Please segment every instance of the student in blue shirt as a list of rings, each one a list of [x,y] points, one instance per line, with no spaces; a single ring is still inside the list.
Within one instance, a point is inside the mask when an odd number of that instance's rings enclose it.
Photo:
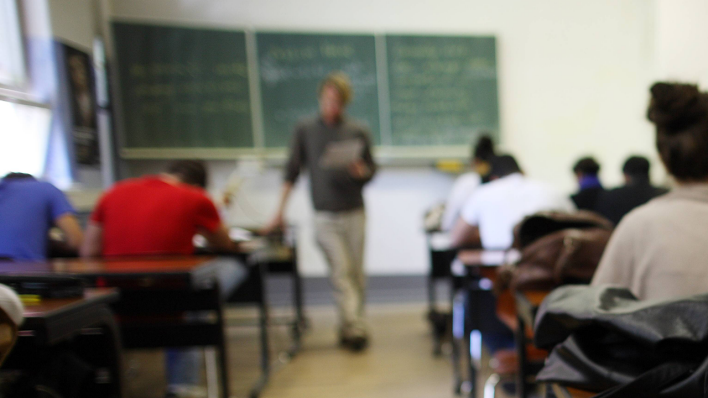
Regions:
[[[80,226],[75,216],[75,211],[61,191],[48,182],[39,181],[30,175],[19,173],[10,173],[0,180],[0,258],[15,260],[44,260],[47,254],[49,229],[56,225],[65,234],[66,242],[72,249],[78,249],[83,239],[83,234]]]

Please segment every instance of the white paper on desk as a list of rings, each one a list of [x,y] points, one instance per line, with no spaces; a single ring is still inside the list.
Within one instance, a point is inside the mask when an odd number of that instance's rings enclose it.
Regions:
[[[349,139],[351,140],[336,141],[329,143],[325,149],[319,160],[320,167],[332,169],[335,168],[345,168],[355,161],[360,159],[364,148],[364,142],[359,139]]]

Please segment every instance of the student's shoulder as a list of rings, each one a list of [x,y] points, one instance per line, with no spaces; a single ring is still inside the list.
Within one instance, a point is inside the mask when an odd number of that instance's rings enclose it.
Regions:
[[[480,185],[474,192],[471,198],[477,201],[484,200],[490,198],[492,199],[501,195],[504,195],[510,188],[508,182],[502,178]]]
[[[61,190],[54,185],[49,182],[45,181],[32,181],[34,182],[30,182],[27,186],[32,188],[33,189],[46,192],[57,193],[63,193]]]

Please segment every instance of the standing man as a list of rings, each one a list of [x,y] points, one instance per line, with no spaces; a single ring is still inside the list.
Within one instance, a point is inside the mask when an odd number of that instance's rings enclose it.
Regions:
[[[315,209],[315,225],[317,242],[324,254],[330,270],[331,281],[334,287],[340,318],[340,343],[353,351],[362,351],[368,345],[368,334],[364,318],[365,280],[363,261],[365,234],[365,215],[362,191],[365,184],[371,180],[376,170],[376,166],[372,157],[370,139],[367,129],[344,116],[344,110],[352,96],[352,88],[348,77],[343,72],[330,73],[320,84],[318,89],[320,116],[300,122],[294,131],[279,205],[275,215],[263,231],[270,232],[283,226],[285,206],[302,167],[309,169],[312,201]],[[331,164],[332,152],[335,147],[341,148],[343,143],[361,150],[350,163],[339,166]]]

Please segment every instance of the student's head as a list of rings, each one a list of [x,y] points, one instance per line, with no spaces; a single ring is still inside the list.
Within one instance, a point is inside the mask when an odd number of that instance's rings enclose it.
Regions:
[[[651,88],[651,99],[648,111],[648,119],[656,125],[656,144],[661,159],[668,171],[680,182],[704,181],[708,180],[708,94],[699,92],[697,85],[673,83],[656,83]]]
[[[642,156],[630,156],[625,162],[623,166],[622,171],[625,177],[625,181],[628,183],[637,182],[649,182],[650,163],[648,159]]]
[[[509,155],[500,155],[494,157],[491,161],[491,165],[490,178],[495,179],[502,178],[511,174],[518,173],[522,172],[517,162],[513,156]]]
[[[332,72],[320,82],[318,89],[318,95],[320,111],[321,116],[327,121],[336,121],[341,117],[347,104],[350,102],[353,95],[353,91],[349,77],[345,74],[341,72]]]
[[[207,175],[205,166],[202,161],[192,160],[177,160],[169,164],[166,172],[178,179],[183,183],[195,186],[202,188],[206,188],[207,182]]]
[[[583,178],[588,176],[593,177],[597,177],[600,170],[600,165],[594,158],[590,157],[583,157],[577,161],[573,167],[573,172],[576,176],[579,182]]]
[[[491,168],[490,161],[494,155],[494,144],[491,138],[485,133],[483,133],[474,145],[472,149],[472,166],[479,175],[484,176],[488,175]]]
[[[31,175],[26,173],[12,172],[7,174],[1,179],[6,180],[12,180],[29,179],[33,179],[35,178]]]

